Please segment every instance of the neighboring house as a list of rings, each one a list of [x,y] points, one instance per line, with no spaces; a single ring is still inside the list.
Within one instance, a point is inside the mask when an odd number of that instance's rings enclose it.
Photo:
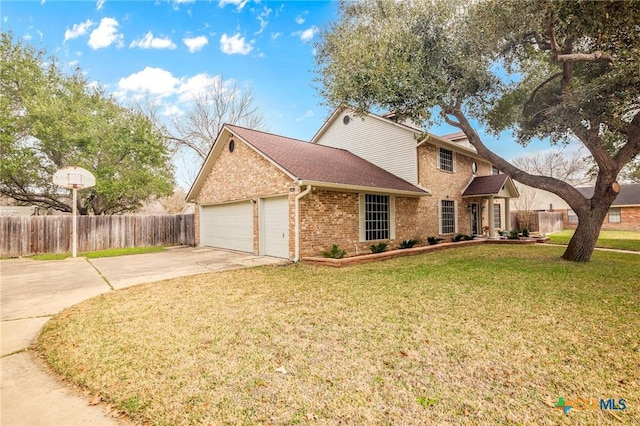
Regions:
[[[610,207],[609,211],[603,222],[602,229],[607,230],[619,230],[640,231],[640,184],[620,184],[620,192]],[[566,228],[575,228],[578,222],[578,218],[573,211],[567,207],[563,212],[563,219]],[[594,187],[579,187],[578,190],[587,198],[593,197]]]
[[[612,204],[608,214],[603,223],[602,229],[609,230],[621,230],[640,231],[640,184],[620,184],[620,192]],[[540,211],[559,212],[563,213],[563,223],[565,228],[576,228],[578,221],[577,216],[564,200],[552,193],[520,184],[521,198],[514,203],[514,211],[527,211],[536,212]],[[594,187],[576,187],[587,199],[593,197]]]
[[[231,125],[224,126],[187,196],[187,201],[196,203],[196,241],[198,245],[218,247],[296,260],[303,256],[318,255],[335,244],[350,254],[369,253],[369,245],[384,241],[394,248],[406,239],[424,240],[431,235],[449,239],[457,233],[481,235],[485,232],[495,236],[495,229],[506,229],[505,218],[509,216],[509,199],[519,195],[510,178],[504,174],[494,175],[491,164],[482,159],[460,134],[442,137],[426,134],[418,128],[393,121],[393,117],[384,117],[373,114],[359,117],[346,110],[336,110],[310,142],[311,143]]]

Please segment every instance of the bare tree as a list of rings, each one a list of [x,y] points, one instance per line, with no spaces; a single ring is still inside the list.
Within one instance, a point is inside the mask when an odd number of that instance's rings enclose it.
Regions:
[[[235,83],[229,83],[220,78],[216,78],[209,83],[203,91],[193,96],[192,101],[192,106],[185,116],[173,116],[171,122],[175,133],[170,136],[177,149],[195,153],[203,163],[211,149],[219,132],[224,124],[233,124],[254,129],[264,129],[264,117],[255,104],[253,94],[249,88],[239,89]]]
[[[576,151],[569,152],[558,150],[538,152],[522,156],[513,160],[512,164],[521,169],[531,174],[555,178],[576,186],[585,185],[593,182],[593,177],[590,172],[593,163],[589,156],[585,156]]]

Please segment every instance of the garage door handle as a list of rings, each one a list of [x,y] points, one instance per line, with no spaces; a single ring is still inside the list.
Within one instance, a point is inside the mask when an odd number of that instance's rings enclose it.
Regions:
[[[282,237],[284,240],[285,235],[283,232]]]

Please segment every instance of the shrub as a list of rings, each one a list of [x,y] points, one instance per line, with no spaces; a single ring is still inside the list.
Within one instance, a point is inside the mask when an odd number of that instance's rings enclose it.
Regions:
[[[419,240],[413,239],[405,239],[407,240],[403,240],[399,245],[400,250],[401,249],[405,249],[414,247],[418,242],[419,244]]]
[[[332,258],[339,259],[343,258],[346,254],[346,251],[339,248],[337,244],[332,245],[332,246],[331,250],[327,251],[323,251],[322,254],[325,258]]]
[[[470,235],[466,235],[466,233],[463,237],[463,238],[465,241],[469,241],[474,239],[474,237]]]
[[[380,253],[386,251],[388,244],[384,242],[382,242],[380,243],[371,245],[370,248],[373,254],[374,253]]]
[[[524,230],[523,228],[522,234],[524,238],[529,237],[529,232],[527,228],[526,228]]]
[[[519,231],[517,230],[511,230],[508,237],[509,239],[513,239],[515,240],[519,239]]]
[[[432,236],[426,238],[429,245],[434,245],[439,243],[444,240],[443,239],[438,237]]]

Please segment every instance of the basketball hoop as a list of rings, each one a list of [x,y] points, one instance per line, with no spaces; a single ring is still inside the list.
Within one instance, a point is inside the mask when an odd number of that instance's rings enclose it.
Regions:
[[[53,184],[69,189],[72,189],[73,195],[72,207],[73,215],[72,238],[72,255],[75,259],[77,250],[77,190],[95,186],[96,181],[94,176],[87,170],[80,167],[73,166],[60,169],[53,176]]]

